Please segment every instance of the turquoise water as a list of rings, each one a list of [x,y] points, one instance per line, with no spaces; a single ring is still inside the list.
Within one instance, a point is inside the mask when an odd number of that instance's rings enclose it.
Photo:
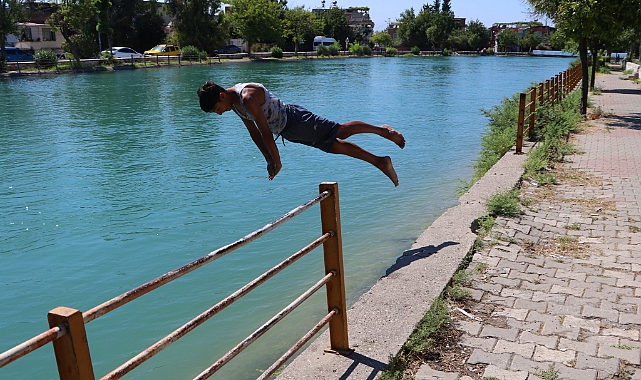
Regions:
[[[324,60],[200,66],[0,80],[0,317],[0,352],[47,330],[46,313],[57,306],[73,307],[83,311],[244,236],[317,195],[319,182],[335,181],[339,183],[348,300],[353,304],[444,210],[456,204],[458,181],[470,179],[487,119],[479,111],[497,104],[505,97],[567,69],[570,60],[559,58],[495,57],[434,57]],[[302,247],[320,234],[318,205],[262,239],[86,325],[96,377],[100,377]],[[221,116],[200,112],[195,91],[208,78],[226,86],[245,81],[262,82],[286,102],[298,103],[323,116],[342,122],[359,119],[375,124],[388,123],[404,133],[408,144],[404,150],[377,136],[355,136],[350,139],[375,154],[392,156],[401,183],[398,189],[373,166],[350,158],[332,155],[301,145],[278,142],[284,168],[272,182],[267,180],[264,159],[233,112]],[[323,275],[322,252],[318,249],[127,376],[132,379],[181,379],[194,377],[267,320]],[[212,378],[221,379],[251,379],[260,374],[324,314],[324,293],[317,295]],[[1,379],[54,379],[58,377],[50,344],[0,370]]]

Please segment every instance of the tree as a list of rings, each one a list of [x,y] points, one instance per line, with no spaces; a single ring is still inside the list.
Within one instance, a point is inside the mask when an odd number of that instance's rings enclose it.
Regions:
[[[327,11],[323,13],[323,32],[325,36],[331,37],[342,44],[351,34],[351,29],[349,25],[349,21],[345,15],[343,9],[333,6]]]
[[[540,36],[529,31],[526,31],[524,35],[520,40],[520,44],[522,51],[526,51],[530,52],[543,42],[543,38]]]
[[[586,115],[587,107],[589,81],[588,74],[588,47],[590,43],[594,44],[598,41],[604,42],[613,40],[628,27],[637,25],[641,15],[641,0],[598,1],[594,0],[528,0],[536,12],[551,18],[559,29],[564,31],[567,36],[578,42],[580,59],[582,64],[582,80],[581,113]],[[593,73],[597,68],[593,67]]]
[[[98,0],[97,5],[99,12],[97,29],[100,34],[101,51],[104,47],[123,46],[128,46],[138,51],[144,51],[162,41],[165,37],[162,18],[158,13],[158,5],[156,1],[132,0]]]
[[[221,6],[221,0],[168,0],[166,9],[169,15],[174,16],[173,26],[179,45],[183,46],[194,45],[198,50],[212,51],[217,47],[223,44],[228,37],[225,32],[229,29],[224,26],[225,20],[224,15],[217,15]]]
[[[232,11],[231,17],[233,28],[248,42],[251,53],[251,45],[256,42],[279,42],[283,36],[281,15],[282,7],[278,2],[271,0],[231,0]]]
[[[387,47],[392,46],[393,42],[393,40],[390,34],[386,32],[376,32],[371,36],[370,41],[372,43],[376,45],[376,44],[382,47]]]
[[[5,71],[5,46],[6,36],[9,34],[13,34],[17,32],[17,22],[26,21],[27,16],[21,0],[0,0],[0,42],[2,43],[0,46],[0,72]]]
[[[518,46],[519,42],[519,37],[517,33],[513,30],[509,29],[505,29],[497,35],[497,40],[499,48],[502,48],[504,52],[509,48],[516,46]]]
[[[84,34],[88,35],[93,32],[90,21],[95,20],[95,17],[98,12],[97,0],[62,0],[57,9],[46,21],[55,29],[60,31],[75,60],[78,65],[80,64],[80,54],[78,38],[73,37],[78,34]]]
[[[466,27],[466,33],[468,37],[468,43],[471,49],[478,50],[489,47],[490,40],[490,33],[483,23],[477,19],[468,23]]]
[[[305,10],[302,6],[291,9],[286,9],[285,14],[285,19],[283,23],[283,37],[290,39],[294,45],[294,50],[297,55],[298,51],[298,46],[305,41],[306,37],[311,36],[312,40],[315,32],[320,30],[320,22],[312,12]]]

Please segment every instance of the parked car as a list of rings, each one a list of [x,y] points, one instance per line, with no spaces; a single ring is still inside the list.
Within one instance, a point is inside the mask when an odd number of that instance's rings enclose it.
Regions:
[[[214,51],[215,54],[230,54],[241,53],[242,51],[243,50],[239,47],[235,45],[226,45]]]
[[[33,55],[27,52],[17,48],[13,47],[5,47],[5,60],[9,62],[29,61],[33,61],[34,59]]]
[[[112,47],[111,52],[111,55],[112,54],[114,58],[131,58],[133,55],[133,58],[142,58],[143,54],[139,53],[133,49],[132,49],[128,47]],[[110,51],[109,50],[105,50],[100,53],[102,54],[109,53]]]
[[[145,55],[150,55],[154,56],[158,55],[163,56],[177,56],[182,54],[179,47],[172,45],[165,44],[161,44],[156,46],[151,49],[144,52]]]

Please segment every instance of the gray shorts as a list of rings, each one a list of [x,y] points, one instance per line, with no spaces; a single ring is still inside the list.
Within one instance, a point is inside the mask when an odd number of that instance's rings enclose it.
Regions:
[[[281,136],[289,141],[303,144],[317,148],[326,152],[330,152],[333,145],[336,140],[338,131],[340,124],[321,117],[309,111],[303,107],[293,104],[286,104],[287,118],[287,122],[286,127],[281,131]]]

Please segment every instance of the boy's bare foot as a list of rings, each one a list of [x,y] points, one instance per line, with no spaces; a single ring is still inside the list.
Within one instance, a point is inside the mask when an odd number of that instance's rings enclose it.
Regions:
[[[392,164],[391,158],[388,156],[386,156],[381,158],[381,162],[380,166],[378,166],[381,171],[390,178],[390,179],[394,184],[395,186],[399,186],[398,177]]]
[[[389,125],[385,124],[380,127],[388,130],[388,134],[386,138],[395,143],[402,149],[404,148],[405,144],[405,139],[401,132],[398,131],[392,128]]]

